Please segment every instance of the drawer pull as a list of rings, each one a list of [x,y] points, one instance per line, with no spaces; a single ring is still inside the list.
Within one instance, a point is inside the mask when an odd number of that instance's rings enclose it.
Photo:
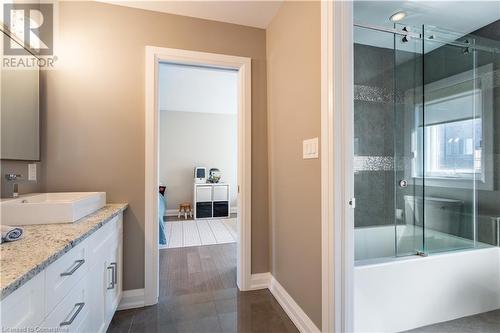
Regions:
[[[108,285],[107,289],[110,290],[114,289],[115,285],[115,268],[116,266],[112,264],[111,264],[106,268],[109,270],[111,270],[111,280],[110,285]],[[109,275],[108,276],[109,278]]]
[[[118,263],[114,262],[109,265],[113,266],[113,283],[116,284],[117,284],[118,280],[117,282],[117,264]]]
[[[61,273],[60,276],[69,276],[73,274],[77,270],[85,263],[85,260],[83,259],[79,259],[81,260],[76,260],[75,263],[74,267],[70,270],[66,272]]]
[[[117,283],[117,264],[116,262],[112,262],[107,268],[109,270],[111,270],[111,282],[107,289],[110,290],[114,289]]]
[[[73,310],[76,308],[76,310],[73,314],[69,320],[60,323],[60,325],[61,327],[71,325],[83,308],[85,304],[84,302],[80,303],[76,303]]]

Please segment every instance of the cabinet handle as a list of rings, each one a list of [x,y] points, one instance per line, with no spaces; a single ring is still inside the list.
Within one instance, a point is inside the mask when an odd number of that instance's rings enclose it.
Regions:
[[[72,311],[72,313],[75,308],[77,309],[73,314],[69,320],[61,322],[60,325],[61,327],[71,325],[83,308],[85,304],[86,303],[82,302],[80,303],[76,303]]]
[[[114,289],[115,285],[115,266],[112,264],[110,264],[107,268],[107,270],[111,270],[112,276],[110,285],[108,285],[107,289],[110,290]]]
[[[116,262],[112,262],[111,264],[110,262],[110,266],[114,267],[113,268],[113,284],[116,285],[118,281],[117,280],[117,264]]]
[[[76,264],[73,268],[66,272],[61,273],[60,276],[69,276],[71,275],[79,269],[85,262],[84,258],[79,260],[76,260],[74,264]]]

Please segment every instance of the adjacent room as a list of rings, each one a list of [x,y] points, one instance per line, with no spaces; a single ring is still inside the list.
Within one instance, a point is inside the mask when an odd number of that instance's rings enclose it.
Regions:
[[[159,203],[159,220],[160,228],[159,243],[161,249],[230,243],[236,242],[237,236],[237,74],[235,70],[168,63],[160,63],[159,68],[158,96],[159,110]]]

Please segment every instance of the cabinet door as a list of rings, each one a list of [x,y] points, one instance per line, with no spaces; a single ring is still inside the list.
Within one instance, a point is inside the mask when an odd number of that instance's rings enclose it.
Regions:
[[[90,268],[88,282],[88,289],[90,310],[91,312],[89,318],[89,332],[105,332],[106,330],[105,312],[104,307],[103,296],[105,293],[105,277],[103,273],[104,261],[103,263],[94,265]]]
[[[105,298],[104,302],[105,306],[105,311],[106,319],[111,319],[118,305],[119,285],[119,278],[121,281],[121,274],[119,274],[119,269],[122,267],[119,261],[118,248],[118,244],[114,244],[110,252],[110,256],[106,262],[107,263],[106,270],[106,281]]]
[[[93,240],[92,255],[94,258],[92,267],[90,269],[89,275],[92,281],[92,287],[89,294],[92,312],[91,315],[89,332],[105,332],[114,314],[121,295],[121,248],[122,226],[122,215],[120,214],[102,228]],[[116,262],[118,267],[116,276],[113,275],[113,262]],[[118,280],[118,284],[115,283],[114,288],[111,287],[114,280]]]
[[[34,328],[40,325],[42,322],[46,313],[44,301],[45,299],[45,290],[44,286],[45,276],[45,271],[42,271],[21,287],[1,301],[0,306],[1,311],[0,320],[0,329],[6,332],[10,330],[29,328]]]
[[[122,220],[120,219],[117,223],[116,229],[114,230],[114,234],[109,243],[109,251],[107,257],[105,271],[105,292],[104,301],[106,325],[108,325],[112,318],[121,299],[122,285]]]

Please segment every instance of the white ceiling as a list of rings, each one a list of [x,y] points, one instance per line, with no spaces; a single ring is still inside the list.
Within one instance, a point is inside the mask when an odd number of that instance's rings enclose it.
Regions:
[[[283,0],[272,1],[260,0],[249,1],[235,0],[214,1],[204,0],[190,1],[174,0],[164,1],[166,0],[148,1],[119,1],[97,0],[97,1],[136,8],[173,14],[224,22],[254,27],[261,28],[266,28],[280,8]]]
[[[394,24],[388,19],[393,13],[403,10],[408,14],[400,23],[417,29],[423,25],[454,31],[460,34],[446,37],[442,35],[442,39],[452,40],[469,33],[500,19],[500,1],[429,1],[407,0],[405,1],[354,1],[354,22],[357,23],[381,26],[391,28]],[[389,48],[394,47],[392,35],[367,31],[366,29],[355,29],[355,37],[357,42],[364,44]],[[418,48],[417,43],[407,43],[399,47],[410,51],[414,48]],[[435,43],[435,47],[429,45],[427,51],[440,46]]]
[[[173,111],[206,113],[225,114],[237,114],[237,86],[238,72],[233,70],[211,68],[162,63],[159,67],[159,107],[160,111]]]

